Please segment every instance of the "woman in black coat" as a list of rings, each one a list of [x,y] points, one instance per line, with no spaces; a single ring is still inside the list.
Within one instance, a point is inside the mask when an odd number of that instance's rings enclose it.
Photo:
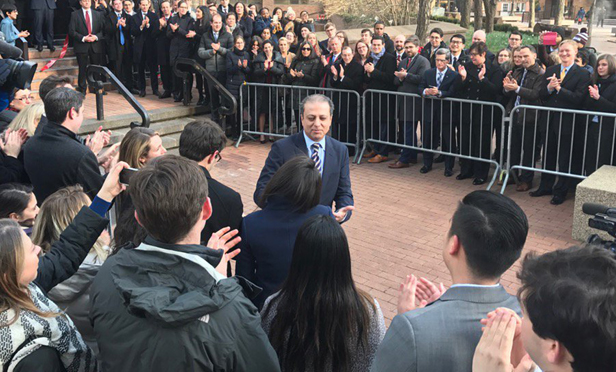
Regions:
[[[249,40],[252,36],[253,32],[253,26],[254,20],[250,16],[249,18],[247,8],[245,4],[241,2],[237,2],[234,6],[234,10],[237,17],[236,21],[242,28],[244,32],[244,36],[245,40]]]
[[[192,41],[196,35],[195,28],[195,22],[188,12],[188,3],[182,0],[178,4],[178,13],[168,20],[167,35],[170,40],[170,61],[173,66],[177,58],[188,58],[192,57],[193,47]],[[181,100],[183,83],[182,78],[175,76],[173,89],[176,102]],[[189,82],[189,86],[192,86],[192,76]]]
[[[234,41],[234,47],[226,56],[226,67],[227,75],[226,88],[236,97],[238,104],[238,109],[236,115],[230,117],[232,132],[232,137],[238,137],[241,128],[241,109],[243,106],[240,102],[240,91],[241,87],[247,79],[247,77],[250,72],[250,58],[249,54],[245,49],[245,39],[241,36],[237,36]]]
[[[198,50],[201,43],[201,38],[208,33],[211,27],[211,16],[207,7],[205,6],[199,6],[196,11],[195,30],[196,34],[194,38],[192,54],[192,58],[196,60],[201,66],[205,66],[205,61],[198,56]],[[196,81],[196,86],[199,96],[197,105],[207,105],[208,103],[205,94],[209,91],[208,88],[207,82],[201,74],[195,73]]]
[[[288,72],[284,76],[286,82],[292,86],[311,87],[316,87],[318,83],[319,78],[320,62],[309,42],[303,41],[299,46],[297,55],[292,62]],[[312,92],[305,89],[293,89],[291,93],[291,99],[286,101],[290,103],[291,109],[295,111],[295,118],[297,123],[300,123],[299,116],[299,106],[302,99]]]
[[[588,135],[586,143],[586,175],[589,175],[603,165],[607,164],[612,165],[616,165],[616,149],[614,133],[615,118],[603,117],[591,115],[586,122],[588,125]],[[587,110],[597,112],[616,113],[616,58],[608,54],[602,54],[597,61],[597,67],[593,75],[593,84],[589,88],[589,94],[585,100],[585,106]]]

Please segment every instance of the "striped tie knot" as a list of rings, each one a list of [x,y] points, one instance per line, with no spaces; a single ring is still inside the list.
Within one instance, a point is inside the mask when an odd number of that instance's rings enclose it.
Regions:
[[[319,151],[321,147],[322,146],[318,143],[313,143],[311,146],[312,151],[311,158],[314,162],[316,167],[318,168],[321,173],[322,170],[322,165],[321,160],[319,156]]]

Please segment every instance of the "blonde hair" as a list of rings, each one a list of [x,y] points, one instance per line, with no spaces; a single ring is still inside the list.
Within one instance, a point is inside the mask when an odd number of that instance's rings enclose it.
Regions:
[[[77,185],[67,187],[59,190],[52,194],[44,201],[41,207],[34,226],[32,234],[32,241],[36,244],[40,246],[45,253],[49,252],[53,243],[59,240],[61,233],[68,227],[75,217],[84,206],[89,206],[91,202],[89,198],[83,191],[81,186]],[[96,254],[99,261],[105,261],[109,253],[104,249],[105,243],[100,236],[89,252]]]
[[[561,63],[561,60],[559,54],[558,56],[558,51],[553,51],[553,52],[549,54],[548,58],[552,63],[552,65],[556,65]]]
[[[564,45],[571,45],[576,51],[580,48],[579,47],[577,42],[570,39],[562,41],[559,45],[559,48],[563,46]]]
[[[10,123],[9,128],[13,130],[24,129],[27,131],[29,136],[33,136],[44,112],[44,105],[41,101],[27,106],[22,110],[19,113]]]
[[[150,150],[150,142],[152,137],[160,135],[152,129],[137,127],[130,130],[125,136],[120,144],[119,153],[119,160],[128,163],[131,168],[141,168],[146,165],[140,161],[141,157],[147,157],[147,155]]]

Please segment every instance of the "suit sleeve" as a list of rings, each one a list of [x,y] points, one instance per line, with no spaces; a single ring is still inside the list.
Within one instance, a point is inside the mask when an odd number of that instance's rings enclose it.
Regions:
[[[340,177],[334,201],[335,201],[337,210],[347,206],[351,206],[354,205],[354,201],[352,192],[350,175],[348,150],[344,146],[343,151],[342,162],[340,172]],[[347,221],[353,212],[349,212],[343,222]]]
[[[545,100],[549,98],[551,94],[557,93],[556,92],[555,90],[550,93],[548,90],[548,83],[549,85],[548,77],[553,76],[551,75],[555,73],[553,69],[548,69],[544,75],[540,78],[541,82],[539,93],[539,97],[543,100]]]
[[[97,38],[97,41],[104,42],[104,38],[105,18],[104,13],[100,12],[92,12],[93,18],[96,18],[98,22],[100,22],[101,26],[99,28],[98,26],[98,30],[99,31],[94,34]]]
[[[461,84],[461,79],[460,75],[456,73],[454,76],[454,80],[453,82],[447,90],[443,91],[441,91],[441,98],[455,97],[456,94]]]
[[[384,62],[383,71],[375,69],[371,74],[371,79],[379,80],[388,84],[391,84],[391,80],[394,75],[395,70],[396,66],[395,58],[390,59],[392,60],[388,59]]]
[[[383,340],[378,349],[370,372],[377,372],[394,371],[399,372],[417,372],[417,355],[415,335],[412,325],[404,315],[397,315],[394,318]]]
[[[255,278],[255,267],[256,267],[254,255],[253,255],[249,240],[246,235],[247,231],[245,221],[242,221],[241,228],[241,237],[242,239],[240,244],[241,248],[241,251],[235,259],[236,261],[236,276],[240,276],[245,278],[250,281],[253,282]]]
[[[255,202],[259,207],[263,208],[264,204],[260,200],[262,194],[267,184],[271,179],[275,173],[284,163],[284,158],[282,152],[279,147],[278,142],[275,142],[272,146],[258,180],[255,192],[253,198]]]
[[[404,80],[412,84],[417,85],[421,83],[422,82],[424,73],[430,69],[430,65],[429,61],[420,60],[422,62],[416,72],[407,74],[407,75]]]

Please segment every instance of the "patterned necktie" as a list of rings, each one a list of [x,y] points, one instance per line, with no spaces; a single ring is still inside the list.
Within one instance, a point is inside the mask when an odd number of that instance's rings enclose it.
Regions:
[[[122,30],[123,30],[121,25],[119,26],[120,36],[120,44],[123,46],[125,43],[125,39]],[[119,15],[118,16],[118,21],[120,21],[122,17],[121,18],[121,14]]]
[[[86,23],[87,30],[89,35],[92,34],[92,27],[89,14],[89,11],[86,11],[85,19]]]
[[[569,68],[568,67],[563,69],[562,69],[560,77],[561,82],[563,81],[566,75]]]
[[[525,69],[521,80],[519,86],[520,87],[522,87],[525,80],[526,75],[527,73],[527,69]],[[515,102],[514,107],[517,107],[520,103],[521,98],[519,94],[518,95]]]
[[[439,71],[437,77],[436,84],[439,89],[441,84],[442,82],[444,73],[443,75],[443,73]]]
[[[322,165],[321,160],[319,156],[319,150],[322,146],[318,143],[314,143],[311,145],[312,153],[311,158],[315,163],[316,166],[320,173],[321,171],[322,173]]]

